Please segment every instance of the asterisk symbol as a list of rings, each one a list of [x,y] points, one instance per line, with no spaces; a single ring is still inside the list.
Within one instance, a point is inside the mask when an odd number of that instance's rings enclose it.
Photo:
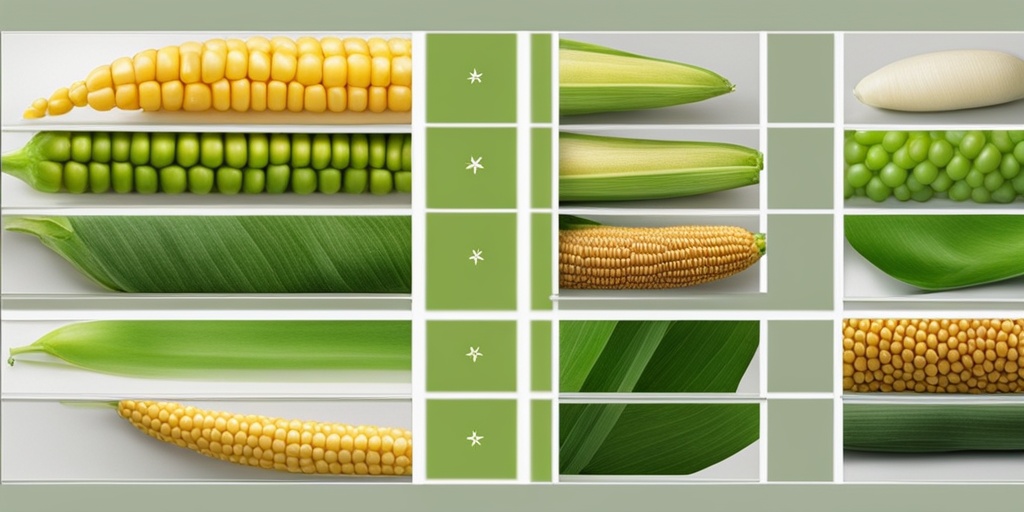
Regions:
[[[485,436],[478,436],[476,431],[473,431],[471,436],[468,436],[466,439],[471,442],[471,446],[482,445],[481,441]]]
[[[474,68],[467,80],[469,80],[470,84],[477,83],[482,83],[482,78],[483,74],[478,72],[476,68]]]
[[[481,162],[483,157],[475,157],[471,156],[470,161],[467,165],[465,169],[468,170],[472,170],[475,176],[478,170],[485,169]]]
[[[484,355],[483,354],[479,352],[480,348],[481,347],[470,347],[470,352],[466,354],[464,354],[468,357],[472,357],[473,362],[475,363],[478,357],[482,357]]]
[[[476,266],[479,262],[485,260],[482,256],[482,250],[473,250],[472,255],[468,258],[474,262],[474,266]]]

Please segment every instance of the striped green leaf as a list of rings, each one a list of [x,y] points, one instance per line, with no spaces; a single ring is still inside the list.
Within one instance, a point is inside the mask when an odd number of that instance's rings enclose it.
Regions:
[[[80,216],[76,217],[14,217],[7,219],[6,229],[34,235],[91,279],[108,290],[136,293],[409,293],[411,286],[411,218],[407,216]]]
[[[736,391],[753,358],[759,343],[759,324],[754,321],[563,321],[560,325],[560,390],[564,392],[731,393]]]
[[[844,404],[844,449],[859,451],[919,453],[923,452],[984,451],[1024,451],[1024,404]]]
[[[734,455],[759,439],[759,404],[582,404],[562,403],[560,407],[560,472],[564,475],[689,475],[705,469]]]

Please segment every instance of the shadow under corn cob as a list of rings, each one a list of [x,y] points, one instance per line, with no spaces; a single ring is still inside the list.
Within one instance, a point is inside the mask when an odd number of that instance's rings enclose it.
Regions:
[[[225,133],[121,132],[54,132],[39,132],[21,149],[1,156],[0,170],[22,180],[41,192],[100,193],[112,192],[120,193],[209,194],[312,193],[387,194],[393,191],[410,192],[412,163],[411,135],[400,133],[387,134]]]
[[[570,115],[658,108],[701,101],[733,91],[736,87],[723,77],[709,70],[690,65],[633,54],[598,45],[562,39],[559,43],[559,107],[561,115]]]
[[[693,286],[725,278],[745,270],[757,262],[766,250],[764,234],[754,234],[742,228],[729,226],[620,227],[588,224],[582,219],[563,220],[559,233],[559,261],[560,287],[564,289],[660,289]]]

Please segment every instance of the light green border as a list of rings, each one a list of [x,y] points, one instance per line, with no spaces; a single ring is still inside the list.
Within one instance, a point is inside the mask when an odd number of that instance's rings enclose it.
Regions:
[[[624,1],[598,9],[588,0],[520,0],[513,2],[395,0],[385,3],[302,0],[264,5],[236,0],[88,0],[0,0],[0,30],[91,30],[404,31],[487,31],[491,30],[586,31],[881,31],[1024,31],[1024,3],[1019,0],[977,0],[966,5],[962,0],[860,0],[856,3],[807,0]],[[350,485],[189,485],[40,485],[0,484],[0,501],[4,510],[89,512],[211,510],[275,511],[317,507],[326,510],[442,510],[451,512],[489,510],[637,510],[638,503],[657,508],[681,506],[708,511],[859,511],[881,504],[901,511],[976,510],[980,503],[995,507],[1022,502],[1024,485],[872,485],[850,484],[679,485],[533,485],[483,486],[354,484]]]

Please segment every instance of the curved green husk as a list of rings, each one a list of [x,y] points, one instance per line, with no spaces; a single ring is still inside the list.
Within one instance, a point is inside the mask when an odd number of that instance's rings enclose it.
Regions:
[[[405,216],[131,216],[26,217],[16,216],[4,220],[8,229],[34,235],[97,283],[110,290],[135,293],[409,293],[411,288],[411,217]]]
[[[853,248],[879,269],[896,279],[925,290],[947,290],[989,283],[1024,275],[1024,216],[1016,215],[846,215],[845,220],[845,236]]]
[[[191,321],[98,321],[69,324],[48,333],[32,344],[11,349],[8,363],[13,365],[18,355],[35,352],[44,352],[80,368],[104,373],[149,377],[187,376],[192,377],[224,376],[222,372],[236,370],[313,370],[320,369],[343,370],[409,370],[411,366],[411,323],[407,321]]]
[[[658,108],[700,101],[733,91],[736,87],[723,77],[709,70],[695,66],[623,52],[598,45],[560,39],[559,66],[559,106],[561,115],[570,115]]]

